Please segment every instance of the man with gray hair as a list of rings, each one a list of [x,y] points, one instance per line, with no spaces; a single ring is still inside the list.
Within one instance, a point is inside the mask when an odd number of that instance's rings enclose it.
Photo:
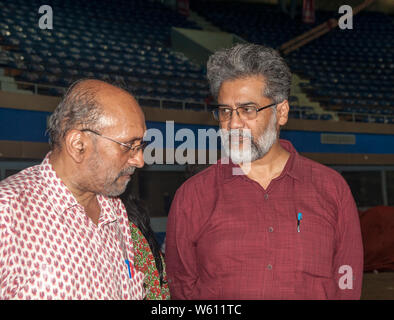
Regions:
[[[350,190],[343,178],[334,170],[299,155],[289,141],[279,139],[279,130],[288,120],[291,74],[285,62],[275,50],[254,44],[244,44],[217,51],[208,60],[207,75],[213,95],[219,103],[213,113],[221,128],[223,145],[229,161],[223,159],[186,181],[177,192],[173,201],[167,225],[166,244],[166,261],[171,295],[173,299],[359,299],[362,285],[363,252],[358,212]],[[236,169],[244,173],[235,175]]]
[[[127,92],[120,88],[98,80],[81,80],[72,85],[49,119],[50,151],[41,164],[26,169],[0,182],[0,299],[143,299],[143,274],[134,268],[134,251],[126,211],[118,196],[123,192],[135,169],[144,165],[142,140],[146,130],[143,112],[134,98]]]

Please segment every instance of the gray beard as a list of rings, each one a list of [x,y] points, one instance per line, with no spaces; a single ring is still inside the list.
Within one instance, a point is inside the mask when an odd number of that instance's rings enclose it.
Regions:
[[[119,178],[126,174],[130,175],[134,173],[136,167],[129,167],[125,169],[124,169],[120,172],[116,178],[112,183],[106,182],[104,185],[104,195],[111,197],[115,197],[121,195],[126,189],[127,185],[130,180],[130,178],[126,180],[126,182],[122,185],[116,185],[116,182],[117,184]]]
[[[265,156],[277,140],[276,123],[277,125],[276,113],[273,113],[266,129],[255,141],[249,130],[243,130],[233,129],[231,130],[221,129],[220,134],[225,154],[229,157],[234,164],[249,163],[259,159]],[[239,137],[243,137],[243,145],[241,150],[239,146]],[[231,147],[229,146],[231,141]]]
[[[94,155],[93,153],[88,161],[91,168],[95,168],[96,175],[91,177],[90,186],[90,190],[95,190],[95,192],[104,196],[111,197],[115,197],[120,195],[125,191],[130,178],[125,180],[125,183],[120,184],[119,178],[125,175],[132,175],[137,167],[131,166],[123,169],[117,174],[111,170],[111,168],[104,169],[101,164],[100,157],[96,144],[94,144]]]

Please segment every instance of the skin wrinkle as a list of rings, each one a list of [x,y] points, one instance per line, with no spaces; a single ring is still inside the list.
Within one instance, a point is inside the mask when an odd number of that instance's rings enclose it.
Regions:
[[[263,157],[277,140],[277,132],[276,128],[277,124],[276,112],[272,108],[272,115],[270,116],[270,120],[267,126],[258,137],[251,135],[248,129],[248,133],[242,130],[235,129],[225,130],[220,130],[220,134],[223,141],[225,154],[230,157],[233,163],[238,164],[248,162],[252,162]],[[245,149],[240,147],[240,144],[235,141],[235,145],[233,145],[231,137],[235,138],[242,137],[250,140]]]
[[[265,141],[262,145],[266,144],[268,151],[261,157],[255,156],[254,162],[248,159],[244,162],[238,163],[244,173],[251,179],[259,183],[263,188],[267,188],[271,180],[277,176],[283,169],[289,157],[289,153],[281,147],[278,139],[280,127],[287,123],[288,108],[289,110],[288,101],[284,100],[276,105],[276,112],[273,108],[269,108],[257,113],[257,117],[252,120],[242,120],[234,111],[232,118],[225,122],[220,122],[221,129],[230,130],[241,130],[249,129],[253,137],[260,137],[255,140],[256,144],[260,143],[259,138]],[[252,76],[223,82],[220,88],[218,99],[218,103],[232,108],[245,102],[250,101],[260,106],[265,106],[273,103],[273,101],[262,94],[266,85],[263,76]],[[268,131],[270,134],[266,136],[268,128],[274,125],[276,133],[272,131],[272,127]],[[240,148],[243,148],[243,143],[240,139],[239,144]],[[234,161],[241,160],[234,158]]]
[[[79,203],[84,207],[92,221],[97,224],[100,211],[96,197],[99,193],[105,196],[116,196],[123,193],[136,167],[141,168],[144,164],[142,151],[132,154],[117,143],[96,135],[88,131],[80,131],[81,127],[75,127],[68,131],[62,140],[60,148],[55,147],[50,157],[50,162],[60,178],[73,194]],[[99,133],[120,142],[126,143],[135,138],[142,140],[146,130],[144,115],[136,100],[127,92],[119,88],[98,80],[85,80],[76,85],[72,90],[94,90],[95,94],[94,99],[101,109],[100,118],[101,129]]]
[[[142,139],[143,136],[136,137],[134,136],[129,138],[129,131],[133,126],[131,121],[129,126],[121,126],[124,119],[121,111],[122,103],[109,99],[110,95],[101,94],[96,100],[102,105],[110,105],[111,112],[105,111],[103,116],[104,128],[117,128],[122,130],[115,130],[119,133],[116,135],[104,134],[122,142],[124,141],[124,137],[128,137],[127,141],[130,141],[134,139]],[[108,167],[105,175],[103,175],[104,179],[102,188],[105,195],[112,196],[118,196],[125,191],[127,184],[130,180],[130,175],[135,171],[135,166],[127,166],[116,172],[113,167]],[[98,166],[100,166],[98,159],[99,159],[99,154],[96,150],[94,157],[91,161]],[[115,147],[120,148],[113,141],[106,141],[109,147]],[[100,138],[101,137],[95,137],[97,142]],[[122,179],[122,177],[126,177],[126,179]]]
[[[277,123],[276,109],[270,108],[257,113],[256,119],[252,120],[241,120],[234,111],[231,119],[221,123],[221,134],[223,138],[225,151],[231,158],[233,162],[237,164],[245,162],[252,162],[263,157],[269,151],[271,147],[277,140],[279,127]],[[264,77],[260,76],[253,76],[251,77],[244,77],[229,81],[225,81],[220,88],[220,93],[218,99],[219,104],[224,106],[241,105],[247,102],[251,102],[261,106],[270,104],[272,101],[261,94],[266,86]],[[229,149],[229,138],[228,133],[235,134],[245,133],[245,129],[249,130],[252,138],[245,149],[246,153],[243,153],[243,144],[241,140],[235,148],[231,145],[231,153]]]

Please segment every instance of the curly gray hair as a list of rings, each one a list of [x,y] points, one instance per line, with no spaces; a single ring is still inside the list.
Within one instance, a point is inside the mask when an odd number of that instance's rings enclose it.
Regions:
[[[285,61],[276,50],[256,44],[239,44],[227,49],[222,49],[215,52],[209,59],[207,63],[207,76],[210,86],[211,93],[216,100],[220,89],[223,82],[251,76],[262,76],[265,80],[266,84],[263,95],[273,100],[274,103],[278,103],[288,99],[290,94],[291,80],[291,72]]]

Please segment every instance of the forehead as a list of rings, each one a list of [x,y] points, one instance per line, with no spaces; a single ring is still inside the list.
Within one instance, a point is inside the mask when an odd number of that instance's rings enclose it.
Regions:
[[[106,132],[114,137],[118,137],[123,139],[142,138],[146,130],[145,119],[144,115],[136,100],[130,96],[128,97],[122,97],[122,99],[114,99],[109,103],[104,104],[103,116],[104,120],[104,129]]]
[[[265,86],[265,79],[261,76],[252,76],[248,77],[240,78],[237,79],[224,81],[221,86],[219,90],[218,98],[218,102],[223,104],[235,102],[248,102],[256,99],[260,99],[264,97],[263,94]]]

